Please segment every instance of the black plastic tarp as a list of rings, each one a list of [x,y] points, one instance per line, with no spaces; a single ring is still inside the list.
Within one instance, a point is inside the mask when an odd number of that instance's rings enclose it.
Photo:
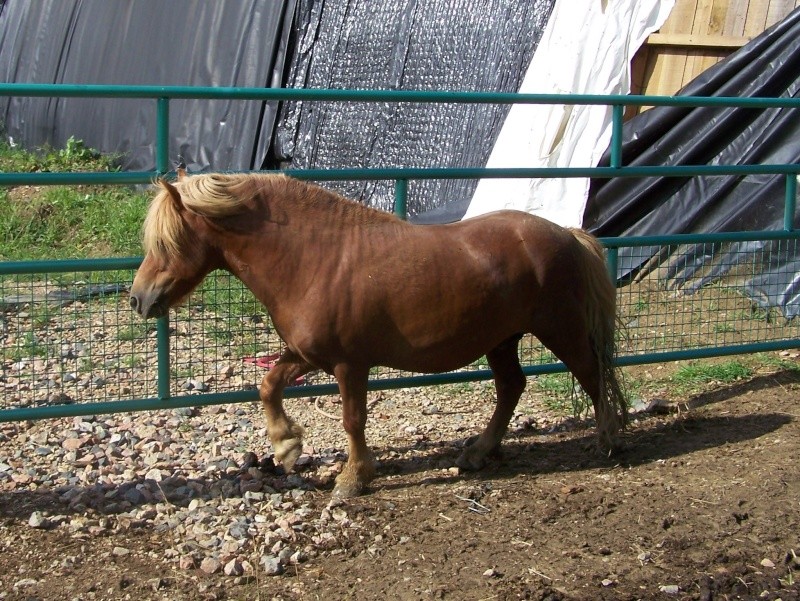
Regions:
[[[784,217],[785,175],[752,175],[679,178],[664,177],[592,179],[584,220],[585,227],[600,236],[628,236],[658,234],[766,230],[782,230]],[[800,122],[796,110],[706,107],[655,107],[628,121],[623,128],[622,154],[624,165],[778,164],[800,162]],[[677,94],[684,96],[761,97],[797,97],[800,86],[800,8],[748,44],[703,73]],[[741,253],[755,253],[770,259],[741,284],[761,306],[780,306],[789,317],[800,313],[800,285],[794,275],[800,272],[797,254],[787,249],[787,242],[762,242],[735,245],[712,257],[700,246],[682,247],[667,259],[672,284],[690,290],[727,271],[726,265],[741,263]],[[624,279],[651,265],[655,249],[649,254],[637,249],[621,249],[618,276]],[[609,165],[608,152],[599,165]]]
[[[299,0],[296,40],[287,87],[459,91],[517,91],[556,0],[423,1],[419,0]],[[276,127],[275,161],[294,169],[357,167],[484,167],[509,107],[504,105],[393,103],[380,105],[361,103],[318,102],[285,104]],[[412,216],[451,201],[471,198],[476,182],[416,180],[409,183],[409,212]],[[393,181],[326,182],[326,186],[375,207],[391,211],[393,202]]]
[[[0,6],[0,81],[34,83],[280,87],[296,0],[237,0],[233,2],[211,2],[204,0],[39,0],[9,0]],[[60,98],[0,98],[0,122],[4,135],[29,148],[49,144],[60,148],[71,135],[98,149],[123,155],[123,169],[153,169],[156,120],[155,100]],[[171,102],[170,154],[173,161],[182,158],[190,170],[258,168],[263,162],[270,144],[277,104],[254,101],[226,100],[175,100]]]

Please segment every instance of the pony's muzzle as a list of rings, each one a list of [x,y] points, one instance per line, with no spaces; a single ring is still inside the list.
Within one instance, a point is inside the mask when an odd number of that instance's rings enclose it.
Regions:
[[[155,296],[144,294],[137,294],[132,291],[129,298],[129,303],[132,309],[142,317],[146,319],[152,317],[160,317],[167,313],[165,309]]]

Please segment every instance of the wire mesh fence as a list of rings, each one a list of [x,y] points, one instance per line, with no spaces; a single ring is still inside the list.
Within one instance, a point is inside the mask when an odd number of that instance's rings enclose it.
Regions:
[[[129,308],[127,293],[134,275],[134,270],[88,271],[10,275],[0,278],[1,343],[3,392],[0,411],[66,405],[91,413],[92,403],[125,401],[159,397],[159,358],[156,322],[144,322]],[[754,349],[758,345],[786,348],[797,346],[800,339],[800,321],[790,318],[792,302],[782,309],[775,306],[770,291],[791,289],[797,277],[797,239],[755,245],[736,243],[711,243],[633,247],[625,249],[624,277],[618,281],[619,345],[621,358],[640,363],[659,361],[665,353],[696,352],[708,355]],[[187,397],[187,404],[200,404],[204,397],[217,394],[220,401],[255,398],[258,384],[280,354],[283,346],[265,311],[239,281],[224,272],[215,272],[169,319],[168,397]],[[521,358],[529,373],[556,364],[556,359],[530,335],[521,342]],[[326,373],[312,373],[295,383],[293,395],[318,394],[319,386],[334,382]],[[372,373],[373,382],[416,376],[378,367]],[[479,379],[487,376],[485,358],[463,369]],[[759,278],[767,265],[772,275],[768,283]],[[428,383],[415,377],[414,384]]]

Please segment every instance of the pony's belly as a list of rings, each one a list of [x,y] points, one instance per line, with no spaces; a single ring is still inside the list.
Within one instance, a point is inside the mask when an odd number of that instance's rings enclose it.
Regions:
[[[487,340],[480,344],[468,345],[464,343],[453,345],[444,345],[440,347],[423,349],[417,349],[411,353],[399,353],[392,356],[387,356],[381,364],[386,367],[407,371],[421,373],[440,373],[460,369],[478,360],[498,344],[493,341]]]

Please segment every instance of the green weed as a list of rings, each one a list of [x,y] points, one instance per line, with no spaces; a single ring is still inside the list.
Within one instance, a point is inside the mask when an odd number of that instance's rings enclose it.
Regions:
[[[71,137],[67,140],[64,149],[54,149],[50,146],[46,146],[30,151],[11,145],[5,141],[0,141],[0,170],[6,172],[43,172],[114,171],[118,169],[119,156],[105,155],[87,146],[82,140]]]
[[[711,382],[730,383],[749,378],[753,375],[753,370],[738,359],[721,363],[695,363],[680,367],[672,376],[672,383],[678,392],[689,393],[698,392]]]
[[[148,195],[128,188],[113,186],[46,187],[34,192],[26,188],[0,190],[0,260],[52,259],[121,256],[133,256],[141,254],[140,229],[149,199]],[[32,152],[12,147],[7,143],[0,142],[0,172],[41,172],[110,171],[116,169],[116,157],[101,154],[85,145],[82,141],[71,138],[63,149],[42,148]]]

